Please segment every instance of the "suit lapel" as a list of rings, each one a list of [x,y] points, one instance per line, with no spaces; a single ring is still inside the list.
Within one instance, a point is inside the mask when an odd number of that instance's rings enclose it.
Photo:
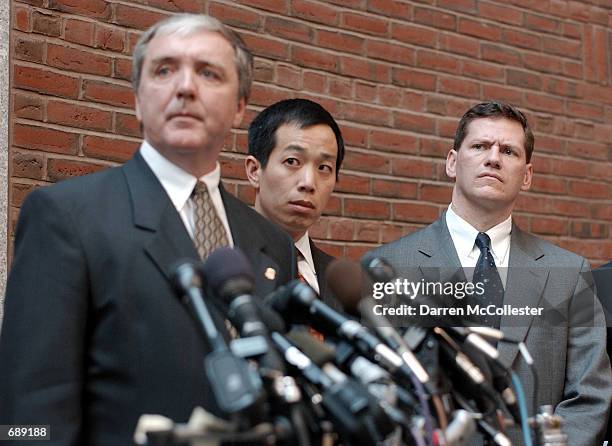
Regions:
[[[247,212],[246,205],[230,194],[226,191],[220,182],[219,187],[226,212],[233,240],[235,246],[241,249],[249,259],[253,268],[253,272],[255,276],[255,288],[261,297],[264,297],[275,289],[278,283],[277,276],[279,269],[278,265],[265,251],[266,242],[260,235],[256,223]]]
[[[150,241],[145,246],[145,250],[153,261],[168,279],[177,260],[183,259],[200,260],[195,247],[180,217],[159,181],[138,152],[123,168],[129,190],[135,227],[153,233]]]
[[[550,270],[541,266],[538,262],[544,255],[537,245],[526,240],[525,233],[513,224],[509,257],[509,263],[507,280],[504,297],[504,305],[510,305],[514,307],[537,306],[541,301]],[[533,321],[534,316],[513,316],[504,315],[501,320],[500,328],[508,338],[523,342]],[[498,350],[502,361],[510,367],[518,352],[518,344],[500,343]]]
[[[419,267],[423,277],[427,281],[435,282],[439,281],[443,283],[447,282],[466,281],[465,275],[448,229],[446,224],[445,211],[428,229],[430,233],[425,237],[423,237],[420,244],[417,248],[420,253],[423,254]]]
[[[325,296],[327,291],[326,288],[325,272],[327,267],[329,263],[328,258],[324,253],[317,248],[310,238],[309,239],[311,253],[315,269],[317,280],[319,287],[319,294],[321,297]]]

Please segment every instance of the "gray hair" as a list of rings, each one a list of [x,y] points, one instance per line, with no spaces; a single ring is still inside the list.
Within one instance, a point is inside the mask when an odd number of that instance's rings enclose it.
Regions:
[[[191,35],[197,32],[204,31],[218,32],[232,45],[235,55],[234,60],[238,76],[239,84],[238,98],[248,100],[252,83],[253,71],[253,56],[240,36],[217,19],[208,15],[196,14],[178,14],[169,17],[157,23],[144,32],[140,37],[133,51],[132,68],[132,87],[137,92],[141,78],[143,63],[149,42],[157,35],[164,34],[178,33],[184,36]]]

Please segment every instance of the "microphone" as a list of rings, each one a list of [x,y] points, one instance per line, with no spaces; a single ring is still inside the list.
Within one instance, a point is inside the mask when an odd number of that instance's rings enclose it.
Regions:
[[[326,278],[327,282],[337,298],[343,305],[347,311],[358,311],[375,329],[381,338],[394,350],[399,353],[404,362],[421,383],[427,386],[430,392],[436,393],[430,381],[429,375],[416,357],[408,347],[401,336],[392,326],[391,322],[385,316],[377,314],[374,310],[375,302],[368,296],[362,297],[363,283],[363,276],[362,271],[358,264],[345,260],[335,260],[329,266],[326,272]],[[392,267],[381,258],[366,255],[362,264],[368,265],[367,273],[372,273],[372,279],[382,278],[386,281],[391,280],[395,274]]]
[[[289,413],[293,422],[293,432],[298,446],[310,445],[308,429],[304,422],[305,418],[304,408],[301,403],[302,399],[302,392],[292,376],[285,376],[285,364],[272,344],[269,332],[285,332],[285,327],[281,317],[272,309],[260,303],[253,294],[254,284],[253,274],[249,263],[245,255],[238,249],[224,247],[216,250],[208,257],[202,269],[210,287],[213,291],[227,306],[227,316],[239,331],[242,336],[241,340],[259,338],[263,340],[266,348],[263,354],[258,358],[259,370],[262,375],[270,379],[272,395],[281,399],[287,406],[282,409],[283,414]]]
[[[360,383],[348,377],[329,361],[333,356],[328,347],[308,335],[302,336],[294,332],[288,336],[299,340],[301,345],[306,345],[316,359],[323,362],[321,366],[314,361],[291,341],[278,333],[272,333],[271,338],[283,354],[287,362],[297,370],[303,378],[321,392],[320,398],[313,397],[313,401],[318,399],[345,443],[357,445],[368,445],[377,444],[393,431],[394,427],[374,396],[369,393]]]
[[[227,316],[243,337],[251,337],[260,336],[264,338],[268,346],[267,351],[259,360],[259,364],[263,368],[284,373],[284,364],[277,352],[270,345],[268,328],[262,319],[260,308],[256,305],[256,300],[252,295],[254,287],[254,277],[248,259],[240,250],[228,247],[222,247],[211,253],[202,267],[202,272],[210,288],[227,306]],[[282,331],[283,323],[276,323],[275,319],[281,319],[270,310],[266,314],[266,319]]]
[[[287,320],[296,323],[308,323],[321,332],[328,335],[336,335],[350,342],[367,358],[382,365],[388,371],[401,379],[410,381],[412,372],[400,357],[385,344],[372,334],[361,324],[336,311],[320,300],[310,286],[295,279],[285,287],[267,297],[265,301]]]
[[[246,361],[232,354],[220,332],[219,332],[207,307],[201,291],[202,281],[196,264],[191,261],[184,261],[174,268],[170,278],[176,292],[193,310],[192,314],[199,323],[213,351],[204,358],[205,373],[210,384],[219,408],[226,413],[235,414],[252,409],[257,406],[262,397],[262,386],[258,376],[251,371]]]
[[[391,381],[388,373],[378,366],[361,356],[355,355],[349,366],[350,372],[372,396],[378,400],[378,404],[393,421],[406,427],[409,423],[403,413],[394,407],[398,398],[396,385]],[[304,331],[293,331],[287,334],[287,338],[317,364],[325,373],[334,378],[336,382],[341,382],[349,378],[336,366],[339,356],[335,348],[313,337]],[[342,367],[347,365],[339,363]]]

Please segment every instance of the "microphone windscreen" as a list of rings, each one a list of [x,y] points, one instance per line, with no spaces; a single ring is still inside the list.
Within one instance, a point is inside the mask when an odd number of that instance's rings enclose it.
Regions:
[[[257,308],[258,313],[262,321],[267,328],[269,332],[273,332],[286,333],[286,326],[282,317],[279,313],[269,306],[257,299],[254,299],[253,301]]]
[[[300,350],[307,356],[317,365],[321,367],[326,363],[334,362],[335,358],[335,352],[334,348],[316,339],[304,330],[296,329],[287,333],[286,337]]]
[[[252,270],[248,260],[241,250],[235,248],[223,247],[217,249],[209,255],[202,267],[202,271],[209,287],[222,297],[230,299],[240,294],[250,294],[252,291],[254,279]],[[225,290],[226,286],[230,281],[232,285],[231,290]]]
[[[371,253],[366,253],[361,260],[361,264],[372,280],[378,282],[389,282],[395,279],[397,276],[396,272],[391,264],[386,259],[377,256]]]
[[[338,300],[348,312],[355,314],[359,313],[358,306],[362,296],[363,279],[361,267],[357,263],[346,260],[339,259],[331,262],[326,271],[326,282]]]

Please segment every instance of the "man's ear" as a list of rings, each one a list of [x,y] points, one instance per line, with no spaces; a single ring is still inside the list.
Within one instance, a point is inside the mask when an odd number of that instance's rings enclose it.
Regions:
[[[454,179],[456,178],[456,165],[457,151],[453,149],[451,149],[448,154],[447,156],[446,163],[446,173],[449,178]]]
[[[142,121],[142,114],[140,108],[139,102],[139,98],[137,93],[134,94],[135,98],[135,111],[137,120],[141,123]]]
[[[526,169],[524,175],[523,182],[521,186],[521,190],[526,191],[530,189],[532,183],[533,173],[533,167],[531,163],[526,164]]]
[[[238,102],[237,109],[233,120],[232,125],[234,128],[238,128],[240,125],[243,119],[246,109],[246,99],[244,98],[240,98]]]
[[[254,188],[258,191],[260,185],[261,163],[254,156],[250,155],[245,159],[245,168],[248,180]]]

